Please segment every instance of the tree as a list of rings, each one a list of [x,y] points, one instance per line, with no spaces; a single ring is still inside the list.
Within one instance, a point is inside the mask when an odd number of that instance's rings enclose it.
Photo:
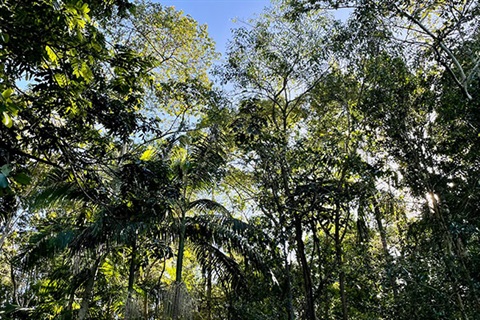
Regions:
[[[477,53],[473,50],[468,49],[468,54],[472,63],[463,61],[461,56],[467,52],[458,52],[458,38],[464,42],[474,41],[479,35],[473,26],[477,22],[479,9],[478,4],[474,1],[459,2],[455,1],[429,1],[420,3],[408,1],[392,1],[387,3],[380,1],[335,1],[299,0],[285,1],[293,6],[291,13],[294,17],[297,12],[312,10],[326,10],[344,8],[352,10],[352,16],[351,23],[360,26],[359,30],[373,27],[378,30],[377,36],[390,38],[404,46],[404,53],[414,59],[428,57],[437,61],[439,70],[444,70],[448,72],[456,85],[463,93],[467,99],[472,100],[471,90],[474,90],[475,77],[477,78],[480,65],[480,59]]]
[[[172,149],[170,184],[178,186],[178,197],[171,202],[168,210],[171,217],[171,230],[174,239],[178,241],[177,247],[174,290],[170,316],[174,319],[181,318],[183,309],[187,314],[193,312],[184,308],[185,299],[183,271],[184,267],[184,254],[189,242],[199,262],[209,275],[210,283],[213,272],[226,286],[231,285],[234,289],[244,286],[243,274],[237,261],[225,251],[234,252],[250,260],[257,269],[261,266],[261,260],[252,248],[252,244],[246,241],[255,239],[249,234],[254,232],[248,224],[236,218],[221,204],[215,200],[201,197],[204,193],[209,191],[213,184],[222,179],[225,162],[221,133],[212,128],[209,135],[205,137],[200,133],[199,137],[194,137],[194,143],[181,145]],[[211,290],[211,282],[206,289]],[[189,139],[185,136],[183,142]],[[211,306],[212,301],[206,301]]]
[[[384,2],[370,0],[348,1],[291,0],[278,2],[261,16],[235,30],[225,63],[214,70],[234,96],[230,101],[208,80],[208,69],[216,55],[205,27],[174,9],[147,2],[88,0],[4,1],[0,6],[0,232],[0,317],[8,319],[44,318],[77,319],[147,318],[250,319],[474,319],[479,311],[479,191],[480,117],[478,101],[478,3],[471,1]],[[335,21],[327,11],[344,8],[351,14],[346,21]]]
[[[97,271],[104,267],[104,259],[117,250],[108,245],[131,247],[128,292],[131,296],[138,267],[138,243],[154,223],[161,223],[162,202],[169,197],[158,198],[166,184],[159,185],[161,161],[145,163],[153,148],[144,146],[154,140],[162,141],[166,137],[186,128],[184,122],[164,132],[157,111],[153,116],[146,111],[147,93],[156,95],[156,108],[162,110],[173,105],[180,107],[180,101],[201,104],[200,93],[207,95],[209,84],[205,74],[213,45],[203,28],[198,27],[195,21],[173,10],[151,5],[136,6],[139,11],[131,10],[134,6],[125,1],[69,1],[63,2],[19,1],[2,4],[2,79],[2,114],[4,125],[1,130],[1,201],[9,210],[2,213],[3,243],[6,236],[15,234],[12,227],[19,211],[11,205],[20,199],[30,215],[36,208],[25,202],[26,185],[33,184],[29,191],[44,199],[49,208],[40,205],[36,210],[49,210],[58,221],[29,221],[29,227],[43,229],[31,237],[39,242],[31,248],[22,248],[39,256],[34,259],[70,257],[70,253],[89,256],[89,250],[84,247],[92,247],[102,259],[85,258],[85,278],[74,280],[69,290],[71,311],[77,289],[83,290],[79,317],[86,317],[94,288]],[[142,21],[132,33],[163,30],[156,35],[171,44],[168,55],[175,63],[164,61],[158,52],[139,37],[135,39],[136,46],[115,27],[117,22]],[[160,87],[161,80],[177,90],[161,95]],[[48,186],[36,184],[48,175],[56,176]],[[198,72],[196,79],[185,77],[189,69]],[[55,210],[64,200],[67,204],[64,210]],[[76,275],[63,273],[64,279],[75,279]],[[140,220],[137,209],[146,215]],[[48,271],[39,277],[49,277]],[[127,217],[134,220],[125,224]],[[190,49],[199,46],[195,53]],[[203,81],[199,86],[196,81]]]
[[[3,122],[0,132],[0,163],[2,167],[1,202],[9,201],[11,212],[16,213],[19,197],[14,203],[9,199],[15,194],[20,195],[32,181],[32,173],[39,174],[45,171],[40,167],[61,168],[71,172],[81,186],[82,174],[90,165],[106,160],[112,141],[124,140],[137,129],[136,119],[139,115],[135,111],[139,103],[149,62],[126,48],[109,46],[95,22],[107,22],[115,13],[123,16],[130,7],[127,1],[68,1],[60,3],[56,1],[8,1],[1,4],[1,30],[2,38],[1,83],[2,98],[1,107]],[[7,235],[12,230],[4,230]]]
[[[334,213],[337,260],[338,268],[343,269],[341,243],[348,225],[349,208],[339,201],[352,202],[343,190],[350,171],[351,160],[343,162],[336,157],[351,157],[349,134],[352,129],[349,122],[349,109],[345,110],[347,117],[327,123],[329,119],[322,123],[318,119],[326,114],[331,115],[347,105],[335,106],[331,109],[320,104],[317,97],[323,88],[322,83],[327,80],[330,69],[334,69],[331,53],[327,48],[329,34],[326,27],[330,21],[322,15],[305,15],[291,23],[279,14],[270,12],[254,23],[252,29],[241,28],[237,30],[229,52],[229,62],[223,72],[225,78],[230,80],[244,93],[238,109],[238,117],[231,127],[240,148],[245,167],[252,168],[255,182],[259,187],[258,205],[262,211],[272,222],[280,227],[270,231],[276,234],[284,251],[287,287],[291,289],[290,263],[288,259],[291,238],[302,274],[305,304],[304,319],[315,319],[314,287],[304,239],[305,234],[317,233],[317,228],[315,216],[323,210]],[[330,144],[324,139],[319,146],[315,140],[317,131],[327,130],[328,125],[346,126],[347,136],[332,134]],[[347,314],[344,274],[339,272],[344,318]],[[287,305],[290,320],[294,315],[291,301]],[[314,161],[318,157],[325,159],[325,164]],[[340,217],[345,207],[346,218]],[[334,198],[339,200],[335,203],[329,203]]]

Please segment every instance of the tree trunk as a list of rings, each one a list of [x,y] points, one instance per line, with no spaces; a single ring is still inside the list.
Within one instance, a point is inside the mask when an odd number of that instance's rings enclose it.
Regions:
[[[125,320],[129,320],[131,311],[132,306],[131,305],[133,301],[133,289],[135,277],[136,266],[137,244],[136,233],[133,240],[132,249],[129,270],[128,286],[127,291],[127,298],[125,306]]]
[[[179,243],[177,256],[176,271],[176,277],[175,281],[178,283],[182,282],[183,260],[184,255],[185,239],[185,228],[186,230],[185,221],[185,217],[183,213],[182,213],[180,229],[179,236]]]
[[[172,314],[172,319],[178,319],[179,315],[180,305],[179,307],[180,296],[182,293],[180,290],[180,285],[182,281],[183,262],[185,242],[185,232],[186,228],[185,221],[185,213],[182,212],[181,220],[180,222],[179,243],[178,247],[176,268],[175,289]]]
[[[397,301],[398,293],[395,278],[393,274],[393,259],[389,252],[388,247],[386,231],[383,226],[381,214],[378,203],[375,198],[373,201],[374,209],[375,220],[376,220],[379,232],[386,263],[386,268],[387,276],[393,295],[395,301]]]
[[[73,305],[75,298],[75,292],[78,287],[78,286],[73,287],[73,285],[71,289],[70,288],[70,292],[69,301],[66,310],[67,310],[69,319],[74,319],[73,312]]]
[[[82,299],[80,306],[80,309],[78,315],[78,319],[81,320],[85,319],[87,315],[91,298],[93,292],[95,280],[101,260],[101,257],[99,257],[95,260],[94,264],[89,271],[89,277],[86,284]]]
[[[315,312],[313,294],[313,287],[312,285],[310,269],[306,258],[304,242],[303,241],[303,234],[301,220],[297,214],[295,217],[295,236],[297,247],[297,253],[300,265],[301,265],[304,284],[305,298],[306,302],[305,319],[308,320],[315,320]]]
[[[12,300],[19,305],[20,305],[18,300],[17,293],[17,286],[15,274],[14,269],[12,262],[10,262],[10,274],[12,285]]]
[[[9,217],[5,224],[2,235],[0,238],[0,252],[2,251],[4,243],[6,239],[9,235],[14,224],[13,219],[14,221],[14,217],[12,216],[10,217]]]
[[[211,264],[207,266],[207,280],[206,287],[207,293],[206,291],[207,305],[207,320],[211,320],[212,318],[212,270]],[[211,263],[210,260],[209,263]]]
[[[107,311],[108,315],[108,320],[112,320],[114,319],[112,307],[112,298],[111,295],[108,301]]]
[[[288,315],[288,320],[294,320],[293,299],[292,295],[291,280],[291,276],[290,263],[288,262],[288,258],[287,245],[285,239],[284,241],[283,247],[284,249],[284,260],[286,272],[287,288],[287,305],[286,307]]]
[[[144,299],[144,314],[145,320],[148,320],[149,319],[148,308],[148,294],[146,291]]]
[[[337,267],[339,270],[339,281],[340,291],[342,310],[342,320],[348,320],[348,310],[346,293],[345,288],[345,274],[343,262],[343,256],[341,240],[340,235],[340,210],[337,204],[337,209],[335,215],[335,232],[334,236],[335,242],[335,250]]]

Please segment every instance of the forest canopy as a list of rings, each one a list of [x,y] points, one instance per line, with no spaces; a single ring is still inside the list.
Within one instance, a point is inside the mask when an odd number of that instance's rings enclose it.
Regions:
[[[318,319],[477,319],[480,312],[480,139],[480,7],[476,1],[276,0],[254,19],[235,27],[223,58],[218,52],[205,24],[161,2],[117,0],[0,0],[0,255],[0,319],[203,319],[207,320]],[[350,13],[347,19],[337,19],[339,10]]]

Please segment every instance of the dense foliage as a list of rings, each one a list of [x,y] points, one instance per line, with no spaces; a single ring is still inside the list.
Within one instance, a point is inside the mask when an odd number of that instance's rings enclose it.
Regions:
[[[480,90],[480,8],[476,1],[340,1],[292,0],[277,1],[258,18],[234,30],[225,59],[213,66],[218,57],[206,28],[173,8],[156,3],[119,0],[0,0],[0,319],[433,319],[476,319],[480,313],[480,212]],[[348,13],[348,19],[338,20],[338,12]],[[212,71],[218,86],[208,77]]]

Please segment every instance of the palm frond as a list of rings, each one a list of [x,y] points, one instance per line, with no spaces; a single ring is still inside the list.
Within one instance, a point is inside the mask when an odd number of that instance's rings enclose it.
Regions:
[[[58,206],[59,203],[72,202],[91,202],[91,195],[86,193],[96,193],[93,188],[87,190],[81,187],[76,179],[72,178],[72,174],[63,169],[55,168],[48,172],[36,192],[30,196],[27,202],[28,206],[33,209],[40,209],[48,207]]]
[[[208,199],[199,199],[189,203],[188,206],[187,210],[193,210],[195,209],[201,212],[201,213],[214,212],[227,217],[231,217],[231,215],[230,211],[221,204],[215,201]]]
[[[47,229],[35,233],[30,239],[28,244],[23,252],[18,255],[17,259],[23,262],[24,266],[28,269],[34,266],[44,259],[51,258],[66,250],[71,243],[75,236],[74,230],[70,229],[58,230],[54,230],[51,228],[45,228]]]
[[[233,258],[229,256],[219,248],[207,242],[200,242],[194,244],[194,251],[198,260],[202,266],[210,268],[224,284],[231,284],[236,289],[246,287],[246,279],[237,261]]]
[[[67,201],[82,200],[87,200],[84,193],[79,190],[77,185],[73,182],[60,182],[44,188],[32,196],[29,202],[30,207],[35,209],[48,207],[49,206],[53,206],[61,202]]]
[[[228,217],[221,215],[210,215],[206,214],[187,218],[186,231],[187,237],[195,245],[206,243],[217,248],[231,252],[235,252],[242,256],[245,261],[249,261],[255,268],[263,272],[267,272],[265,260],[259,253],[258,247],[264,247],[268,244],[264,239],[268,238],[259,230],[241,220],[232,217]]]

